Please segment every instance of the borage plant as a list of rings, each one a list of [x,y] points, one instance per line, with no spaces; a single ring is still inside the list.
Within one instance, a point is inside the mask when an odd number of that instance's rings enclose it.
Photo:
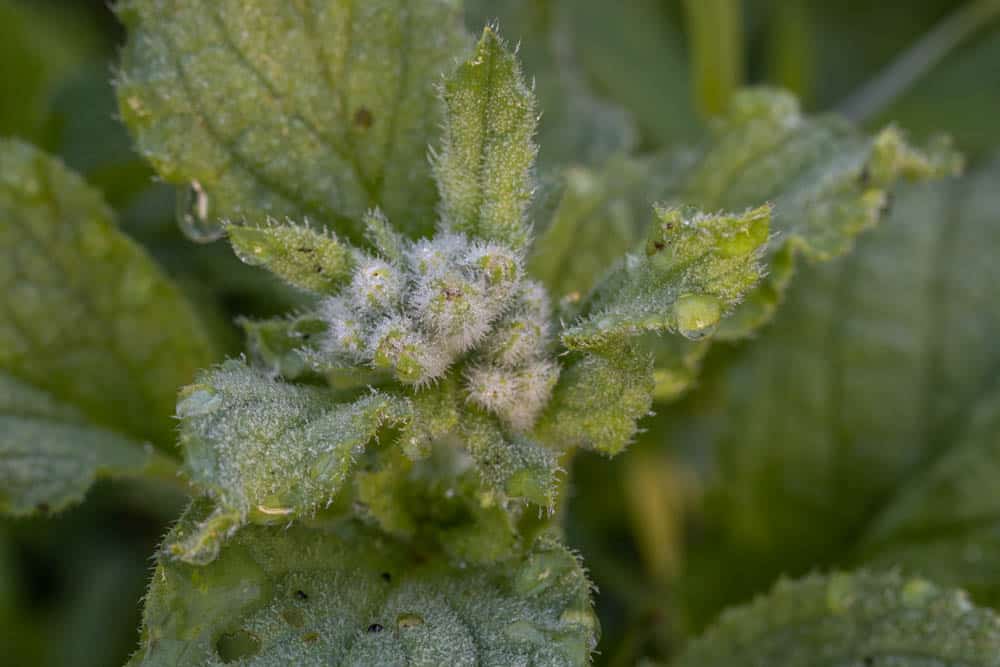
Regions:
[[[57,511],[79,500],[95,477],[153,477],[183,484],[196,497],[164,540],[149,590],[136,665],[443,665],[588,665],[599,641],[592,586],[578,555],[561,543],[569,464],[579,448],[616,456],[633,441],[655,402],[675,399],[693,383],[713,340],[742,340],[771,320],[792,277],[798,254],[820,263],[848,252],[856,235],[879,222],[898,178],[923,179],[956,171],[957,159],[944,142],[919,151],[891,127],[870,138],[836,117],[804,117],[791,95],[766,89],[739,92],[702,146],[666,156],[618,159],[602,171],[577,167],[538,182],[535,171],[538,106],[513,51],[490,25],[472,46],[458,6],[446,0],[266,3],[128,0],[117,7],[130,35],[116,82],[121,110],[141,152],[166,181],[185,184],[183,223],[202,242],[226,236],[237,257],[309,295],[285,317],[242,321],[247,353],[216,365],[211,330],[172,282],[115,225],[99,195],[57,161],[21,142],[5,141],[0,152],[0,238],[13,252],[3,274],[8,293],[0,333],[3,509],[17,515]],[[937,664],[997,664],[1000,626],[991,614],[921,579],[863,571],[783,584],[767,599],[730,614],[679,658],[679,664],[905,664],[916,653]],[[179,385],[179,464],[169,408]]]

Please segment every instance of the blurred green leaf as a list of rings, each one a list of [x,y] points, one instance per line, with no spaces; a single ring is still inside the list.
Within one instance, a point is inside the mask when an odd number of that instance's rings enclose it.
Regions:
[[[835,573],[825,577],[815,576],[796,582],[780,582],[771,593],[746,606],[728,611],[712,629],[689,646],[674,664],[678,667],[726,667],[753,664],[789,667],[810,667],[821,664],[836,665],[890,665],[902,667],[937,664],[990,667],[1000,666],[1000,619],[990,611],[973,607],[961,591],[941,589],[923,579],[904,579],[898,575],[863,572],[852,574]]]
[[[64,78],[89,62],[94,62],[102,55],[100,38],[92,17],[77,8],[59,7],[47,3],[16,0],[1,0],[0,5],[0,62],[4,63],[4,73],[0,80],[0,136],[17,136],[29,140],[38,141],[44,138],[45,123],[50,97]]]
[[[962,440],[980,396],[992,389],[1000,362],[995,342],[1000,326],[993,287],[1000,281],[995,257],[1000,243],[1000,200],[995,189],[999,163],[964,180],[910,191],[898,201],[889,223],[861,240],[857,251],[846,259],[804,270],[775,321],[758,340],[735,349],[713,349],[701,389],[661,415],[662,438],[703,468],[708,486],[704,516],[697,518],[700,537],[692,540],[681,585],[689,621],[698,628],[726,605],[761,591],[780,573],[798,575],[819,564],[844,562],[881,508],[890,506],[901,484],[920,475]],[[984,587],[977,570],[967,569],[970,587]]]

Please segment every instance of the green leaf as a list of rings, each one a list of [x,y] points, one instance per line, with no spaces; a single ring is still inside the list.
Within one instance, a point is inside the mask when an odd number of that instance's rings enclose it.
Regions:
[[[535,435],[544,442],[556,448],[583,447],[611,455],[619,454],[635,437],[638,420],[648,415],[650,411],[654,386],[652,358],[632,347],[616,355],[580,355],[568,362],[555,389],[552,400],[536,426]]]
[[[489,21],[497,21],[507,36],[518,45],[517,55],[524,67],[528,79],[534,81],[540,114],[538,137],[540,166],[550,168],[570,163],[599,164],[614,155],[631,150],[636,144],[637,134],[634,121],[624,109],[601,98],[580,63],[587,50],[596,46],[588,41],[580,43],[572,24],[573,17],[578,13],[580,2],[539,2],[535,0],[470,0],[466,2],[466,25],[476,32]]]
[[[201,567],[161,559],[147,598],[141,646],[130,665],[213,665],[237,660],[246,665],[476,665],[504,667],[514,664],[585,665],[596,642],[596,620],[590,609],[590,585],[579,563],[565,548],[553,543],[540,543],[515,561],[496,567],[452,567],[440,558],[424,559],[395,543],[349,524],[332,531],[256,526],[242,530],[211,564]],[[207,507],[195,505],[172,531],[168,541],[182,540],[208,512]]]
[[[553,452],[524,436],[505,433],[495,419],[469,411],[462,415],[460,425],[464,446],[473,458],[485,486],[500,493],[498,500],[503,501],[506,496],[526,499],[550,511],[555,510],[556,480],[560,469]]]
[[[338,241],[335,235],[314,230],[309,227],[289,224],[279,225],[272,222],[269,226],[258,227],[229,226],[227,233],[234,252],[245,264],[264,267],[289,284],[318,294],[333,294],[340,290],[350,279],[355,266],[354,254],[351,248]]]
[[[339,404],[330,389],[289,384],[269,377],[234,359],[207,373],[182,391],[176,411],[181,421],[181,442],[185,450],[185,465],[192,483],[218,500],[221,511],[203,531],[223,537],[235,526],[249,521],[265,523],[284,522],[313,514],[340,493],[368,442],[375,438],[383,425],[398,424],[409,416],[408,402],[386,394],[372,393],[348,404]],[[217,544],[206,538],[203,551],[179,543],[172,548],[176,556],[193,561],[210,560]],[[220,520],[228,527],[223,531],[219,527]]]
[[[562,342],[571,350],[604,350],[642,332],[673,331],[695,340],[711,335],[722,319],[760,279],[763,270],[759,260],[768,236],[771,212],[768,205],[737,214],[706,214],[699,211],[665,208],[658,210],[659,221],[648,236],[644,257],[630,256],[597,287],[588,304],[589,314],[562,333]]]
[[[376,524],[380,530],[420,548],[436,544],[452,561],[480,564],[493,564],[523,553],[522,537],[518,532],[517,520],[529,513],[537,513],[537,507],[520,504],[497,502],[496,494],[488,488],[484,488],[475,464],[463,450],[438,441],[424,458],[414,461],[397,446],[380,450],[377,462],[358,471],[355,477],[356,501],[361,517]]]
[[[853,558],[874,567],[893,567],[920,574],[942,584],[966,589],[978,604],[1000,608],[1000,498],[996,492],[996,480],[1000,478],[1000,395],[995,391],[979,401],[954,443],[928,468],[906,482],[870,525]]]
[[[994,186],[1000,164],[995,164],[967,179],[909,192],[899,198],[889,223],[862,239],[856,252],[845,259],[804,269],[774,323],[757,340],[735,349],[716,348],[709,356],[701,389],[661,415],[662,440],[706,462],[705,514],[698,519],[703,531],[687,556],[684,600],[693,625],[698,627],[725,606],[760,591],[780,573],[802,574],[818,563],[851,563],[857,543],[882,507],[891,506],[894,491],[909,479],[918,479],[938,459],[959,443],[980,398],[993,392],[1000,358],[995,342],[1000,330],[994,287],[1000,280],[1000,199]]]
[[[96,424],[166,448],[173,439],[172,415],[176,389],[191,380],[196,369],[209,363],[213,353],[202,327],[188,303],[143,251],[115,228],[110,211],[97,194],[59,163],[26,144],[4,140],[0,146],[0,288],[6,296],[0,305],[0,369],[59,401],[73,406]]]
[[[798,582],[781,582],[770,594],[749,605],[728,611],[712,629],[691,644],[674,664],[678,667],[725,667],[750,664],[811,667],[815,665],[896,665],[900,667],[939,664],[985,667],[1000,665],[1000,619],[990,611],[972,606],[963,592],[943,589],[923,579],[904,579],[898,575],[861,572],[854,574],[835,573],[828,576],[813,576]]]
[[[544,283],[554,297],[575,300],[588,293],[600,276],[627,252],[637,246],[646,230],[656,219],[650,207],[651,202],[663,200],[679,178],[683,162],[677,155],[668,154],[646,158],[613,158],[598,169],[575,167],[567,169],[561,177],[561,187],[556,205],[545,227],[539,230],[528,260],[528,273]]]
[[[16,136],[37,142],[44,138],[49,99],[62,80],[86,63],[97,59],[100,54],[100,35],[92,18],[71,5],[57,6],[13,0],[1,0],[0,5],[0,62],[6,63],[4,81],[4,94],[0,100],[0,136]]]
[[[925,154],[907,145],[899,131],[892,126],[869,138],[837,116],[804,117],[795,98],[784,92],[765,89],[749,89],[734,95],[728,115],[722,119],[678,196],[679,201],[708,210],[735,210],[769,200],[774,205],[773,240],[768,246],[768,260],[787,263],[786,253],[801,253],[813,260],[825,261],[849,251],[857,234],[877,224],[887,206],[889,192],[899,179],[921,180],[955,173],[961,162],[946,143],[933,144]],[[772,317],[791,270],[783,268],[746,301],[743,310],[722,327],[720,337],[742,338]]]
[[[376,204],[413,234],[427,231],[433,221],[436,195],[425,153],[441,121],[433,84],[467,45],[459,8],[453,0],[410,1],[298,0],[257,7],[235,0],[207,4],[193,0],[128,0],[118,5],[119,15],[130,30],[117,86],[121,111],[143,154],[166,181],[185,185],[195,182],[208,196],[209,217],[260,224],[268,218],[306,220],[330,226],[356,240],[361,240],[361,216]]]
[[[154,452],[152,447],[92,424],[72,406],[61,403],[48,394],[21,382],[0,371],[0,512],[17,516],[60,511],[80,501],[95,479],[109,477],[138,477],[146,475],[168,475],[175,471],[175,463]]]
[[[538,150],[533,140],[536,124],[535,99],[523,79],[518,61],[492,27],[484,31],[472,57],[447,78],[441,92],[446,111],[442,147],[432,161],[441,196],[442,223],[445,228],[481,238],[500,241],[516,249],[525,247],[530,229],[524,216],[533,191],[532,168]]]
[[[249,320],[242,317],[237,323],[245,331],[247,354],[252,362],[272,375],[289,380],[307,379],[314,375],[311,367],[307,349],[316,339],[327,331],[329,325],[316,315],[305,314],[298,316],[265,320]]]

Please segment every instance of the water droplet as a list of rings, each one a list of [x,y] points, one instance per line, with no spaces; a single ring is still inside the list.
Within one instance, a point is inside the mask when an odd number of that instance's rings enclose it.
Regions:
[[[176,408],[177,417],[182,419],[210,414],[219,408],[222,404],[222,397],[217,394],[210,387],[192,387],[184,393]]]
[[[177,220],[180,228],[187,238],[197,243],[209,243],[219,239],[226,233],[220,221],[210,219],[209,197],[199,182],[194,179],[187,189],[179,192],[177,202]]]
[[[714,333],[722,317],[722,305],[719,299],[709,295],[693,294],[688,294],[680,297],[674,305],[674,313],[679,333],[689,339],[694,340],[700,340]]]
[[[935,594],[935,589],[928,581],[919,579],[912,579],[904,584],[901,597],[903,604],[909,607],[921,606],[926,601]]]
[[[424,623],[424,619],[420,615],[413,613],[403,613],[397,616],[396,623],[399,629],[404,630],[422,625]]]

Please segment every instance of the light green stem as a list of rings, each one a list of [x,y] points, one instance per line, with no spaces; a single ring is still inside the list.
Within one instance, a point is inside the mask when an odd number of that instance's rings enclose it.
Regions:
[[[684,0],[693,71],[694,91],[696,100],[703,115],[714,116],[724,112],[733,93],[743,84],[744,78],[742,10],[740,0]]]
[[[973,0],[943,20],[892,63],[844,101],[838,110],[850,119],[858,122],[870,119],[886,109],[953,50],[979,30],[1000,16],[1000,0]]]

